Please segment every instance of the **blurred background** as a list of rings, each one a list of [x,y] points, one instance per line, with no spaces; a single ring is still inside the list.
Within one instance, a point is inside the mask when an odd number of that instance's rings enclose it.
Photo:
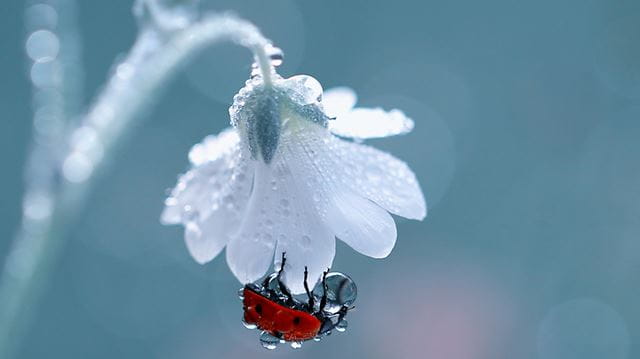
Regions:
[[[497,359],[631,359],[640,356],[640,3],[634,0],[450,1],[204,1],[205,9],[233,11],[255,23],[286,55],[279,72],[286,76],[303,73],[316,77],[326,88],[343,85],[356,89],[361,105],[402,108],[417,124],[410,135],[369,142],[407,161],[415,171],[427,197],[430,213],[423,223],[397,218],[399,242],[386,260],[368,259],[339,242],[333,268],[351,275],[359,286],[357,310],[349,314],[349,330],[295,351],[285,346],[270,352],[259,347],[258,332],[245,329],[240,322],[242,307],[236,293],[240,285],[230,272],[222,255],[203,267],[190,258],[182,238],[182,227],[162,227],[158,221],[167,189],[175,184],[177,174],[187,170],[187,150],[207,134],[216,133],[229,124],[227,108],[250,72],[250,52],[228,44],[210,48],[175,78],[131,138],[122,145],[109,171],[99,179],[86,210],[74,227],[41,299],[18,358],[238,358],[245,357]],[[0,159],[3,169],[0,179],[0,263],[4,260],[11,239],[19,224],[24,165],[32,129],[29,65],[25,51],[25,9],[36,2],[5,0],[0,7],[0,64],[3,72],[0,84]],[[137,30],[129,1],[77,1],[78,31],[82,47],[83,106],[87,106],[110,74],[112,63],[130,48]]]

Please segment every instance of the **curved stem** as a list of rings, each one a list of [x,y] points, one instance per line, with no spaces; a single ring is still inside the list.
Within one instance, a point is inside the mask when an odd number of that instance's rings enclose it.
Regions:
[[[42,287],[65,242],[67,224],[73,222],[81,211],[96,176],[106,165],[117,142],[126,136],[150,100],[156,97],[165,82],[191,57],[207,46],[223,41],[231,41],[250,49],[259,65],[265,86],[271,86],[273,68],[265,48],[270,43],[253,24],[231,15],[213,15],[183,28],[168,33],[149,26],[143,27],[135,43],[124,61],[120,63],[80,124],[62,142],[65,147],[52,152],[63,154],[61,162],[50,156],[32,165],[45,169],[45,175],[54,179],[55,186],[49,192],[46,217],[34,222],[29,216],[28,209],[24,210],[22,225],[17,234],[7,257],[0,281],[0,357],[5,358],[11,357],[19,342],[21,332],[27,323]],[[32,184],[35,178],[28,178],[25,199],[38,193],[39,188]],[[32,153],[47,152],[37,140],[32,149]]]

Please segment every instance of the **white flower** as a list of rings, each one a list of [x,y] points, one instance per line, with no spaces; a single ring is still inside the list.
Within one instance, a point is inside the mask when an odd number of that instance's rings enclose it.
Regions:
[[[311,286],[333,262],[336,237],[363,254],[376,258],[387,257],[396,242],[396,226],[389,212],[406,218],[422,220],[426,215],[426,203],[415,176],[405,163],[386,153],[365,145],[343,140],[333,135],[363,139],[409,132],[414,124],[399,110],[385,111],[378,109],[353,108],[356,100],[352,90],[343,88],[327,91],[323,98],[321,85],[311,76],[300,75],[287,79],[276,77],[271,87],[266,88],[259,78],[250,81],[235,97],[230,112],[233,126],[216,136],[208,136],[188,153],[192,168],[181,176],[166,203],[162,218],[163,224],[184,224],[186,243],[190,253],[200,263],[208,262],[218,255],[226,245],[227,265],[242,283],[254,282],[267,272],[272,262],[278,267],[282,252],[286,252],[287,262],[284,278],[286,285],[295,293],[302,293],[304,266],[309,267]]]

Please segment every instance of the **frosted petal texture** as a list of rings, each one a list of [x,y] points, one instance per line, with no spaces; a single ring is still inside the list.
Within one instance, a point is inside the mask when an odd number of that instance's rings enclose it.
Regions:
[[[303,293],[304,268],[308,267],[311,286],[331,266],[335,253],[335,238],[340,239],[360,253],[376,258],[386,257],[393,249],[397,236],[395,223],[390,213],[413,219],[423,219],[426,215],[426,203],[415,176],[405,163],[386,153],[368,146],[339,139],[332,132],[348,137],[370,138],[410,131],[413,124],[399,109],[386,112],[380,109],[353,109],[356,94],[345,88],[334,90],[323,98],[333,105],[322,104],[322,87],[310,76],[297,76],[277,81],[275,90],[253,89],[254,83],[250,83],[240,93],[230,111],[235,129],[227,129],[217,136],[209,136],[193,147],[188,156],[193,168],[180,177],[169,198],[161,219],[164,224],[184,224],[186,244],[192,256],[200,263],[210,261],[226,246],[226,259],[231,270],[242,283],[254,282],[266,274],[272,263],[279,267],[282,252],[286,252],[287,260],[283,279],[293,293]],[[262,101],[260,96],[274,96],[272,100],[278,109],[278,143],[269,159],[252,154],[249,137],[261,134],[252,134],[251,125],[246,123],[260,118],[252,104]],[[333,127],[327,128],[325,119],[333,113],[343,113],[346,123],[340,132]],[[339,119],[329,123],[341,124]]]

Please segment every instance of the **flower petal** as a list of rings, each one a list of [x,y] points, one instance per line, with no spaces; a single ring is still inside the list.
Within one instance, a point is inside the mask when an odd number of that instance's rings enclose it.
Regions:
[[[270,176],[268,166],[263,163],[255,163],[254,188],[243,219],[239,229],[228,244],[226,254],[227,262],[232,272],[243,284],[256,281],[266,273],[272,261],[276,242],[272,229],[273,223],[269,217],[274,213],[271,209],[272,197],[269,196],[270,190],[269,186]]]
[[[210,135],[201,144],[195,145],[190,154],[191,160],[195,167],[180,178],[178,184],[166,202],[166,206],[160,220],[165,224],[181,223],[185,225],[185,242],[190,253],[198,263],[206,263],[218,255],[240,223],[251,192],[253,177],[253,165],[248,159],[248,154],[243,153],[238,143],[236,132],[227,130],[215,137]]]
[[[334,208],[327,213],[327,220],[337,237],[362,254],[375,258],[383,258],[389,255],[395,244],[397,235],[395,222],[389,213],[374,203],[350,191],[343,191],[333,197]]]
[[[316,174],[309,171],[302,159],[301,153],[293,153],[285,150],[281,162],[277,163],[278,183],[275,195],[279,198],[276,212],[283,212],[289,219],[276,222],[275,229],[278,235],[274,267],[279,268],[282,252],[286,253],[287,261],[283,278],[285,283],[294,294],[304,293],[304,269],[308,268],[308,285],[312,289],[324,271],[330,268],[335,254],[335,237],[323,220],[323,204],[317,203],[311,194],[313,189],[308,176]]]
[[[345,141],[330,135],[324,139],[328,148],[325,152],[326,161],[336,180],[345,187],[374,202],[381,207],[394,214],[407,218],[421,220],[426,217],[427,210],[425,200],[415,175],[405,163],[389,154],[369,146]]]
[[[350,111],[355,105],[357,101],[357,97],[354,91],[347,87],[335,87],[324,92],[322,96],[322,102],[325,113],[330,117],[339,117]]]
[[[207,207],[219,196],[221,188],[228,184],[240,157],[240,149],[238,136],[235,129],[228,129],[215,136],[208,136],[200,143],[195,145],[190,152],[189,156],[194,167],[186,173],[178,178],[178,182],[165,202],[165,207],[161,216],[161,223],[166,224],[177,224],[183,222],[195,213],[208,212]]]
[[[234,128],[230,127],[221,132],[217,135],[210,135],[204,138],[202,142],[197,144],[192,147],[189,153],[189,160],[194,167],[208,162],[212,162],[230,154],[230,152],[235,152],[238,147],[239,141],[238,131]]]
[[[250,231],[250,228],[257,224],[252,216],[254,214],[252,210],[245,219],[245,223],[242,224],[243,229],[240,233],[232,238],[227,245],[226,254],[226,258],[228,266],[241,283],[245,284],[256,281],[266,273],[271,264],[273,257],[275,245],[275,241],[272,236],[268,236],[264,233]]]
[[[400,110],[394,109],[388,112],[380,108],[356,108],[351,111],[339,116],[334,120],[329,122],[329,128],[331,132],[339,136],[345,137],[362,139],[379,138],[408,133],[413,129],[414,125],[413,121],[409,118]]]

